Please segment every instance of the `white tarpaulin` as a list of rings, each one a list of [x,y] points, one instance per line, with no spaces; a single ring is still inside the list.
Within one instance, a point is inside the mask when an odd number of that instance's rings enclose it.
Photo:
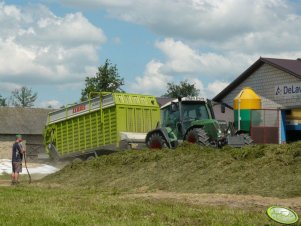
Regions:
[[[32,163],[28,163],[27,161],[27,166],[30,174],[50,174],[55,172],[59,170],[58,168],[46,164]],[[5,174],[10,174],[12,171],[12,165],[11,160],[7,159],[0,159],[0,175]],[[24,161],[23,164],[23,169],[21,174],[27,174],[27,172],[25,168]]]

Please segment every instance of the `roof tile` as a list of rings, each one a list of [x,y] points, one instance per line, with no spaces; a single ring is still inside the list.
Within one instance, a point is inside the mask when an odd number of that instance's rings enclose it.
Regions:
[[[27,108],[15,107],[0,107],[0,134],[22,134],[33,135],[42,134],[44,127],[46,123],[48,113],[54,109]]]

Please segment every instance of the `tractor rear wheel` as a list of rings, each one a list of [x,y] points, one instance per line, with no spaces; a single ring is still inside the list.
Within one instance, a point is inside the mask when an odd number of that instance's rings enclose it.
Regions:
[[[189,142],[192,143],[196,143],[200,145],[207,146],[209,146],[210,145],[209,138],[206,132],[201,128],[194,128],[188,131],[185,139]]]
[[[159,133],[153,133],[153,135],[152,133],[147,141],[147,144],[148,148],[153,149],[159,149],[166,148],[167,146],[165,138]]]

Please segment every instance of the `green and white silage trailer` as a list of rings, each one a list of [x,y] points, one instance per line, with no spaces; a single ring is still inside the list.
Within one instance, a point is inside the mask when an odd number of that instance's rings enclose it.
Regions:
[[[154,96],[122,93],[101,93],[96,98],[49,113],[47,122],[44,133],[44,142],[47,150],[51,157],[56,159],[69,158],[67,157],[86,159],[104,153],[104,151],[113,151],[131,148],[132,149],[139,148],[145,144],[146,133],[152,129],[156,128],[156,124],[160,121],[160,108]]]

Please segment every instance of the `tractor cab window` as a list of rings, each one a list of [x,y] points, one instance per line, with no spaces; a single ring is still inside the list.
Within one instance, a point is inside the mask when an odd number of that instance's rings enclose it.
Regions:
[[[183,108],[182,110],[183,112],[183,119],[184,121],[191,120],[198,120],[209,119],[209,116],[207,108],[205,104],[204,103],[196,102],[188,102],[182,104]]]
[[[178,121],[179,123],[180,117],[179,110],[177,109],[176,111],[171,105],[163,109],[161,109],[161,122],[163,127],[170,127],[175,128],[177,124]]]

